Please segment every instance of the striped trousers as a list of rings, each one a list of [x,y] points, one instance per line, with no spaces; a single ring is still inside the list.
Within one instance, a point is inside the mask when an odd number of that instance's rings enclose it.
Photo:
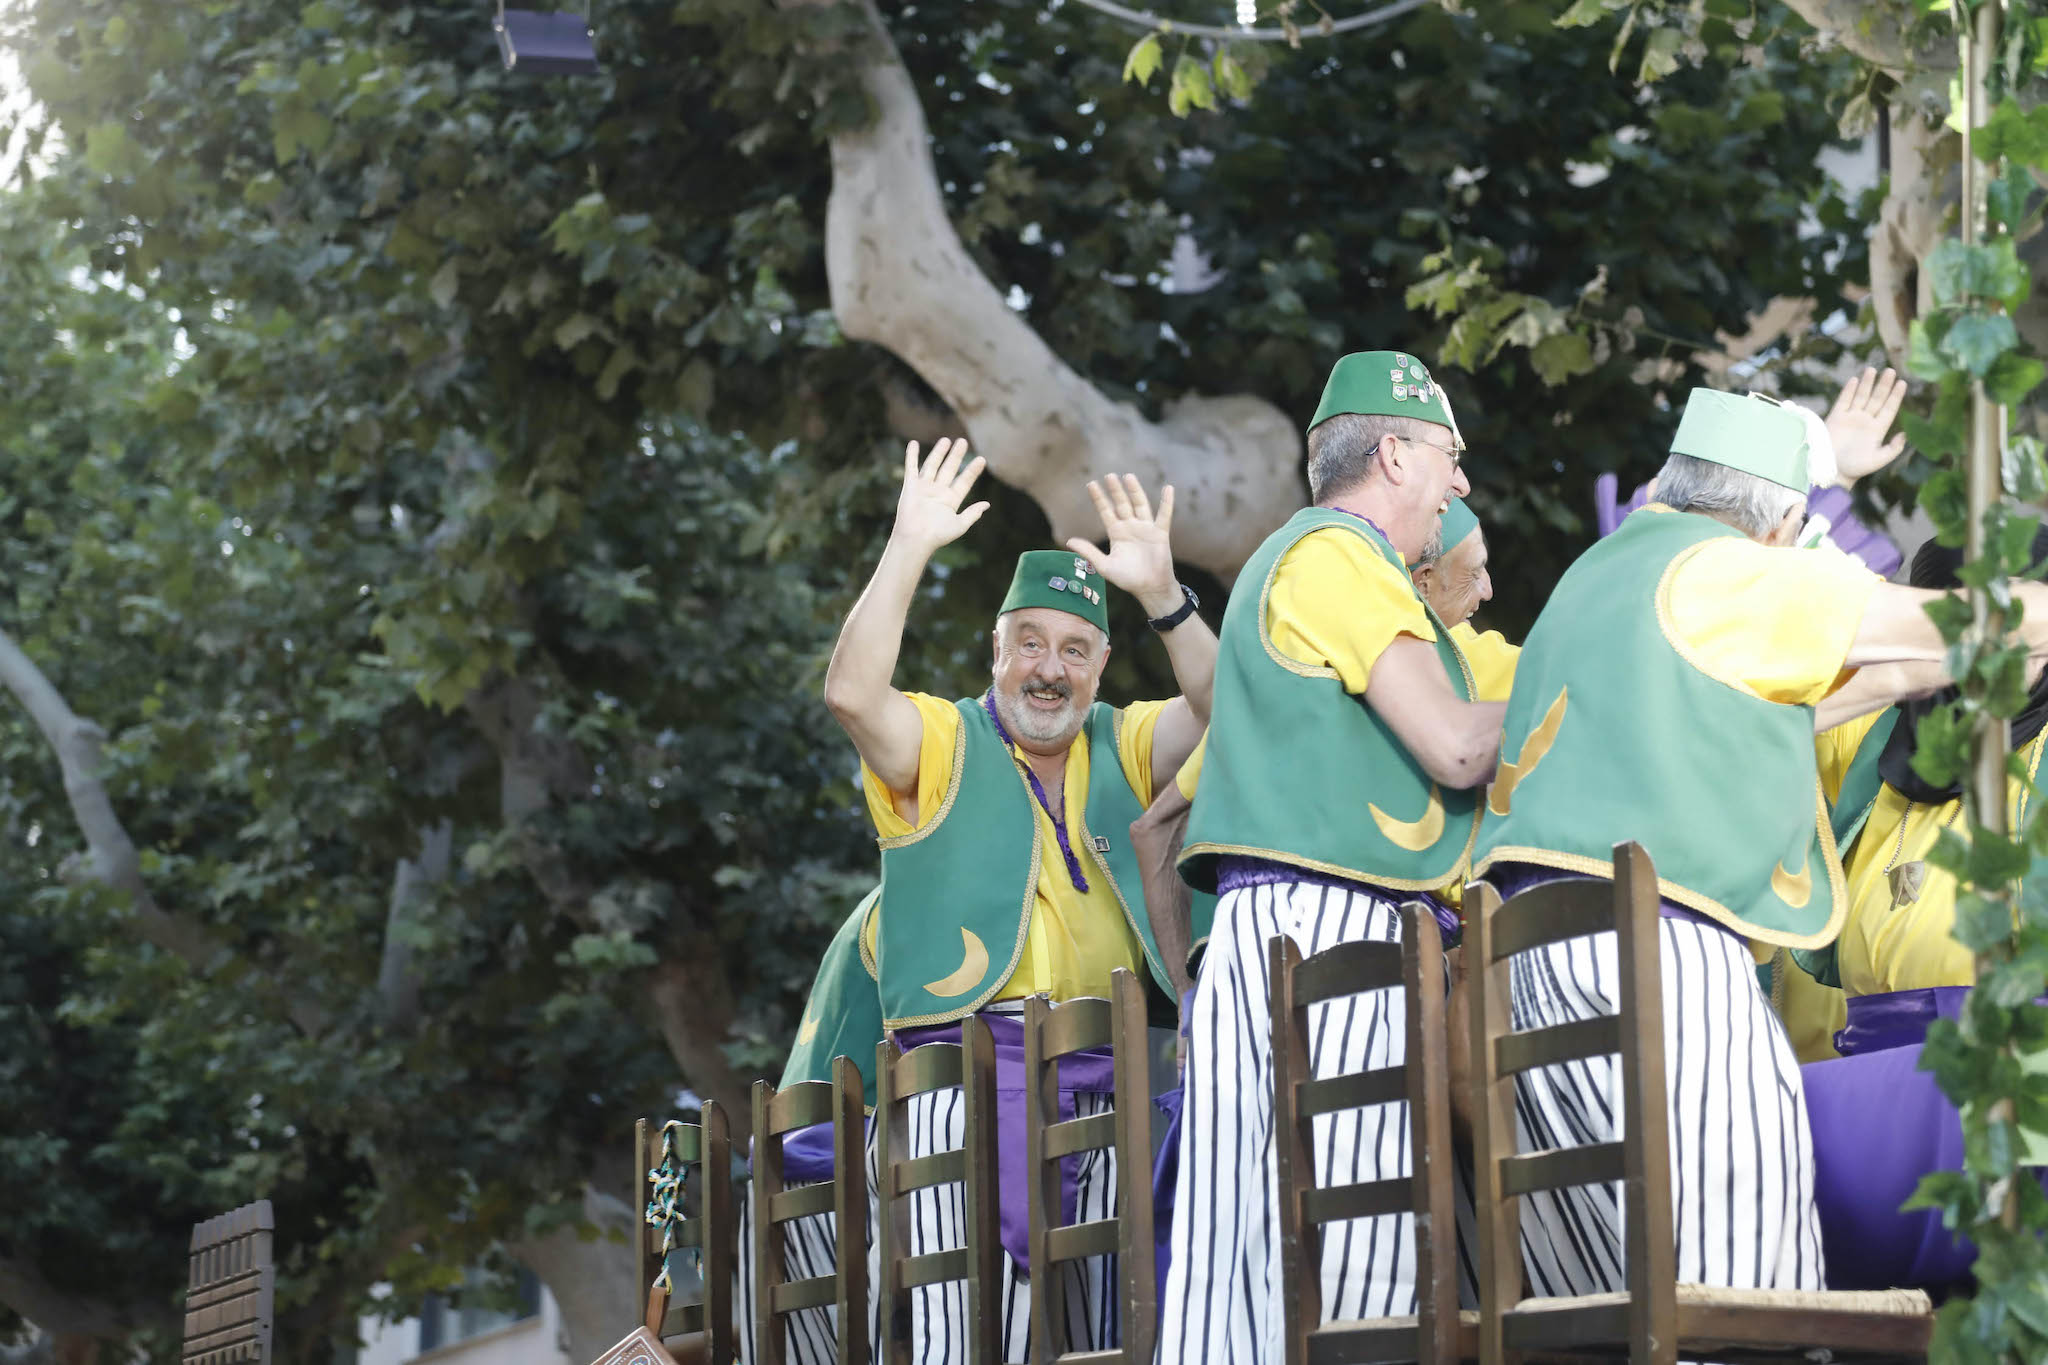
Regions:
[[[1171,1263],[1162,1293],[1159,1360],[1165,1365],[1279,1361],[1282,1350],[1277,1182],[1274,1160],[1268,945],[1277,933],[1292,936],[1306,956],[1346,941],[1401,939],[1398,905],[1368,891],[1289,882],[1234,889],[1220,899],[1190,1011],[1177,1188],[1171,1236]],[[1324,1320],[1413,1314],[1416,1304],[1413,1215],[1401,1213],[1325,1225],[1321,1259]],[[1405,1002],[1396,988],[1319,1004],[1310,1009],[1311,1069],[1316,1077],[1400,1064],[1405,1056]],[[1411,1175],[1408,1106],[1400,1102],[1313,1119],[1314,1161],[1319,1186]]]
[[[1660,947],[1678,1281],[1741,1288],[1824,1288],[1824,1268],[1814,1190],[1813,1152],[1800,1070],[1782,1027],[1759,988],[1749,948],[1734,934],[1693,920],[1660,919]],[[1539,1192],[1522,1198],[1524,1257],[1533,1293],[1541,1297],[1626,1289],[1620,1184]],[[1523,1149],[1614,1141],[1622,1136],[1621,1096],[1615,1062],[1607,1057],[1528,1071],[1516,1078],[1517,1125]],[[1618,978],[1612,932],[1520,953],[1511,965],[1511,1020],[1516,1029],[1538,1028],[1614,1012]]]
[[[1120,1276],[1117,1256],[1063,1263],[1069,1351],[1109,1349],[1119,1344]],[[910,1359],[918,1365],[966,1365],[966,1286],[957,1281],[911,1290]],[[957,1182],[919,1190],[910,1194],[910,1244],[902,1254],[920,1255],[963,1245],[965,1199]],[[964,1143],[964,1112],[958,1090],[912,1097],[905,1160],[951,1150]],[[785,1274],[792,1279],[832,1273],[838,1253],[836,1217],[823,1213],[783,1224]],[[1028,1359],[1030,1332],[1030,1281],[1006,1252],[1000,1256],[1001,1271],[996,1303],[1002,1319],[1002,1360],[1020,1365]],[[785,1317],[790,1365],[825,1365],[837,1359],[837,1309],[819,1307]],[[1076,1157],[1076,1223],[1117,1215],[1114,1153],[1103,1149]],[[735,1304],[740,1320],[740,1356],[745,1365],[757,1359],[754,1343],[753,1205],[751,1183],[741,1199],[741,1248]],[[865,1249],[870,1290],[866,1329],[878,1363],[883,1359],[879,1315],[879,1249],[873,1237],[879,1215],[875,1129],[870,1122],[868,1138],[869,1241]],[[1075,1094],[1076,1117],[1105,1112],[1114,1106],[1108,1096]],[[1022,1193],[1003,1191],[1006,1201]]]

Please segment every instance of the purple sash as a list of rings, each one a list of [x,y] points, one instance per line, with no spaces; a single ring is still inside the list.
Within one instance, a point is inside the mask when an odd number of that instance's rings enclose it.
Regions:
[[[1363,892],[1397,905],[1414,898],[1429,905],[1444,935],[1455,937],[1461,930],[1461,921],[1456,911],[1431,894],[1424,892],[1397,892],[1361,881],[1329,875],[1289,864],[1242,856],[1228,856],[1218,859],[1217,894],[1221,896],[1229,892],[1262,885],[1309,884],[1350,892]]]

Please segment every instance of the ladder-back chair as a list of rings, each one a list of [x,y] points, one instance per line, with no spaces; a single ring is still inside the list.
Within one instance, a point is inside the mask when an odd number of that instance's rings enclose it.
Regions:
[[[736,1256],[736,1230],[729,1121],[717,1101],[704,1101],[698,1123],[635,1121],[635,1171],[646,1211],[636,1239],[635,1297],[645,1294],[664,1300],[656,1333],[673,1348],[677,1337],[701,1333],[707,1360],[714,1365],[726,1365],[737,1356],[732,1294]],[[701,1285],[693,1301],[678,1299],[676,1282],[684,1252],[697,1250]]]
[[[1440,930],[1431,909],[1414,901],[1402,908],[1403,942],[1344,942],[1303,959],[1297,943],[1283,932],[1269,946],[1271,1036],[1273,1041],[1274,1124],[1286,1365],[1336,1361],[1410,1361],[1446,1365],[1477,1357],[1477,1315],[1459,1313],[1445,972]],[[1321,1228],[1331,1222],[1401,1213],[1413,1213],[1417,1304],[1412,1316],[1322,1322]],[[1311,1070],[1311,1007],[1366,992],[1394,988],[1405,991],[1406,1051],[1403,1065],[1314,1078]],[[1411,1176],[1317,1187],[1313,1130],[1317,1118],[1405,1100],[1409,1106]]]
[[[1157,1316],[1153,1206],[1149,1040],[1142,987],[1133,973],[1120,967],[1112,973],[1112,998],[1076,998],[1054,1006],[1045,996],[1028,997],[1025,1009],[1027,1182],[1031,1268],[1032,1361],[1042,1365],[1083,1358],[1091,1365],[1151,1365]],[[1120,1348],[1070,1355],[1062,1264],[1102,1254],[1118,1256]],[[1098,1148],[1112,1150],[1116,1158],[1117,1216],[1069,1225],[1061,1224],[1061,1162]],[[1058,1060],[1084,1050],[1110,1048],[1114,1066],[1113,1112],[1059,1120]]]
[[[1001,1358],[1001,1253],[998,1203],[994,1049],[987,1023],[971,1015],[962,1021],[961,1043],[929,1042],[904,1053],[892,1039],[878,1044],[875,1115],[878,1157],[878,1261],[882,1359],[889,1365],[907,1365],[913,1354],[912,1291],[928,1285],[965,1280],[965,1330],[968,1365],[997,1365]],[[916,1191],[950,1183],[961,1185],[964,1212],[962,1245],[950,1249],[910,1255],[912,1196]],[[959,1149],[906,1159],[911,1099],[954,1087],[961,1091],[965,1137]]]
[[[833,1081],[807,1081],[779,1091],[765,1081],[756,1082],[753,1094],[753,1243],[755,1263],[755,1357],[765,1365],[786,1365],[787,1341],[782,1318],[809,1308],[837,1307],[838,1365],[865,1365],[869,1362],[867,1260],[867,1202],[863,1082],[854,1061],[844,1055],[833,1059]],[[785,1278],[783,1224],[828,1211],[836,1216],[839,1257],[834,1273],[795,1281]],[[822,1123],[832,1124],[833,1178],[793,1189],[784,1187],[783,1138],[794,1131]]]
[[[191,1238],[181,1365],[238,1365],[242,1362],[268,1365],[271,1360],[275,1275],[273,1244],[275,1226],[271,1201],[260,1200],[194,1225]]]
[[[1491,885],[1473,883],[1467,901],[1466,949],[1472,1023],[1481,1303],[1480,1356],[1487,1365],[1520,1360],[1525,1352],[1564,1351],[1625,1357],[1637,1365],[1669,1365],[1679,1357],[1720,1361],[1802,1360],[1828,1349],[1836,1360],[1924,1361],[1934,1324],[1927,1297],[1916,1290],[1860,1292],[1742,1289],[1677,1284],[1661,980],[1658,882],[1650,857],[1639,845],[1626,842],[1615,847],[1612,880],[1553,881],[1518,895],[1504,907]],[[1557,1298],[1522,1298],[1519,1197],[1537,1191],[1616,1181],[1622,1184],[1626,1291]],[[1617,935],[1618,1010],[1615,1014],[1533,1030],[1514,1032],[1509,1014],[1510,960],[1519,953],[1612,930]],[[1515,1076],[1530,1069],[1605,1057],[1618,1056],[1622,1140],[1532,1152],[1517,1151]]]

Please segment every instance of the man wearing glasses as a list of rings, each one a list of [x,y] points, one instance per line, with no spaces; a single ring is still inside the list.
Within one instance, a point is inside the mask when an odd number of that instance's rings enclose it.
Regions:
[[[1161,1361],[1278,1360],[1280,1308],[1272,1134],[1267,952],[1273,935],[1289,933],[1307,955],[1347,940],[1400,941],[1399,903],[1462,876],[1479,815],[1474,793],[1495,771],[1502,705],[1476,702],[1467,662],[1409,577],[1451,499],[1469,492],[1459,434],[1447,400],[1418,358],[1383,350],[1344,356],[1333,369],[1307,438],[1311,505],[1268,538],[1244,567],[1223,622],[1204,769],[1179,866],[1189,884],[1218,894],[1211,921],[1191,926],[1196,948],[1208,944],[1192,999],[1170,1267],[1162,1298]],[[1404,1214],[1334,1226],[1324,1239],[1324,1319],[1414,1312],[1413,1225]],[[1402,1001],[1392,990],[1320,1007],[1316,1073],[1399,1064],[1404,1046]],[[1379,1179],[1407,1173],[1403,1106],[1340,1116],[1318,1131],[1316,1162],[1323,1183]]]

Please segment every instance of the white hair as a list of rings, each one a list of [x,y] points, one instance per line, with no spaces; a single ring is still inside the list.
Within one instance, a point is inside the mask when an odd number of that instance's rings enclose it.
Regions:
[[[1790,512],[1805,506],[1806,494],[1732,467],[1673,452],[1656,478],[1656,500],[1680,511],[1703,513],[1721,519],[1759,540],[1768,537]]]

